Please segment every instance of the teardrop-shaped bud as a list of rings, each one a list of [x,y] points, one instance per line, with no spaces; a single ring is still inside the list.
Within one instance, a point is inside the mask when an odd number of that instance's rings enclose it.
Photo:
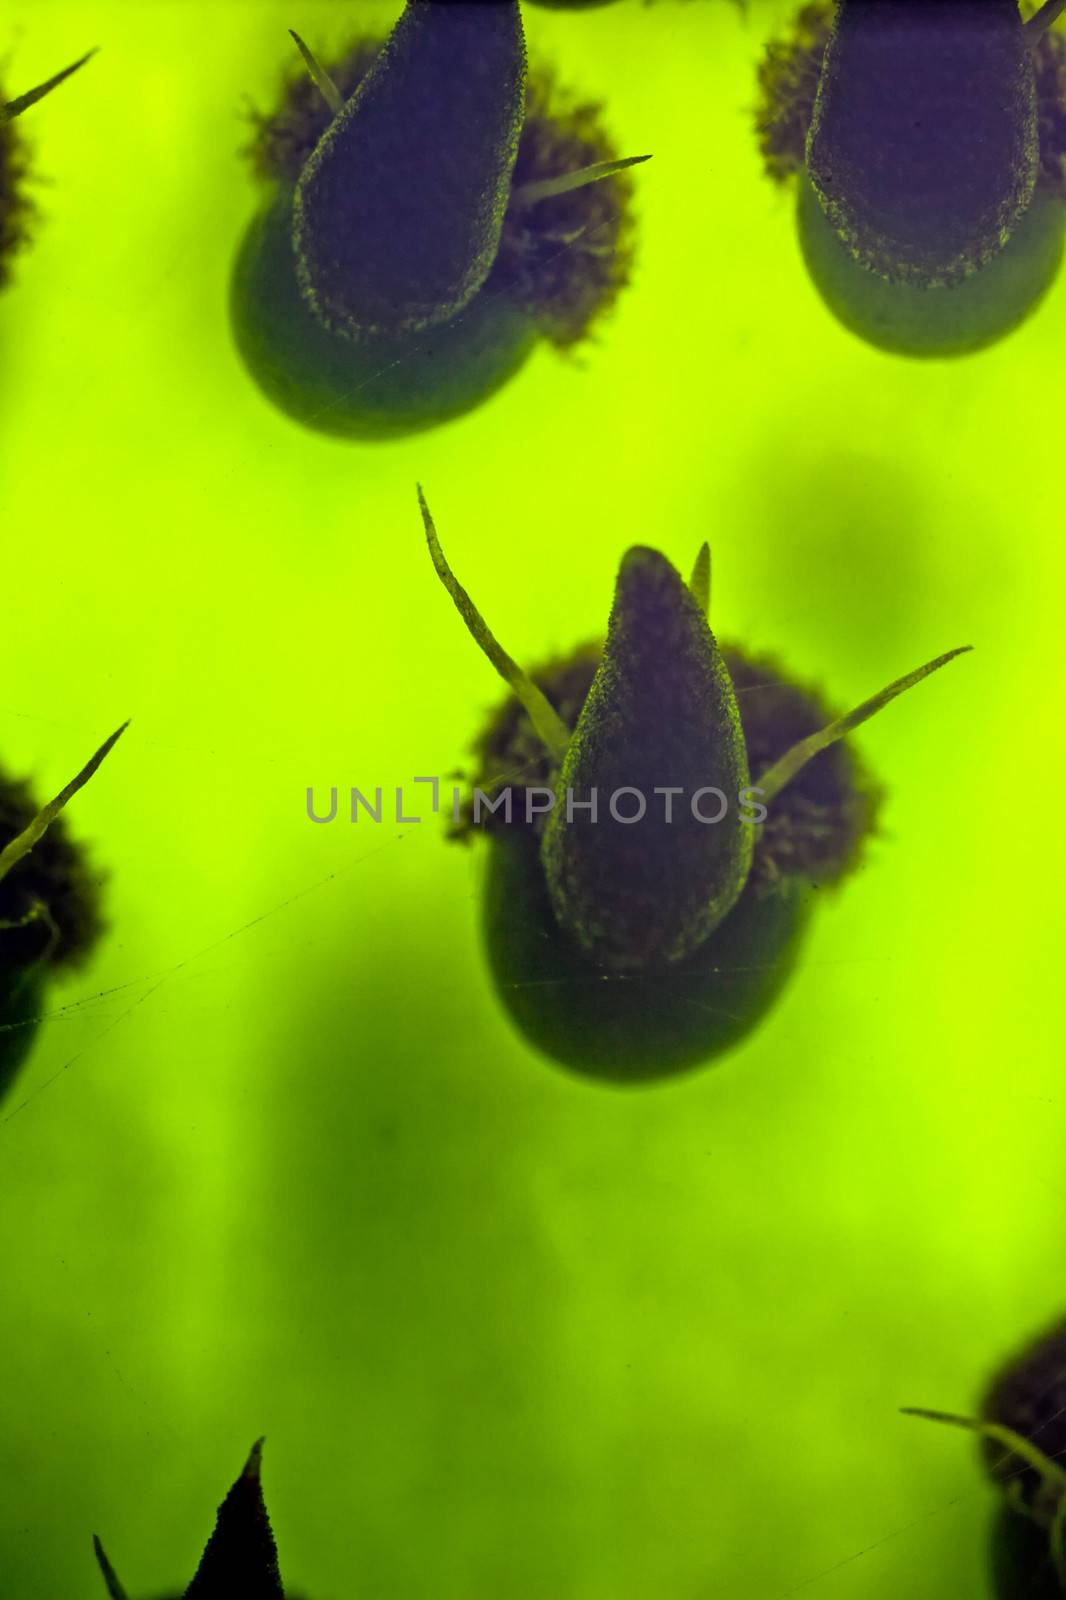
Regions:
[[[710,1063],[743,1042],[767,1016],[794,970],[818,895],[804,878],[781,878],[771,893],[751,875],[734,909],[689,958],[663,970],[608,972],[590,960],[556,922],[532,830],[503,828],[492,834],[484,889],[483,922],[485,946],[496,995],[523,1036],[550,1059],[582,1077],[618,1085],[638,1085],[662,1080]]]
[[[275,1544],[263,1496],[260,1473],[262,1440],[255,1444],[241,1473],[218,1510],[217,1521],[195,1577],[185,1593],[185,1600],[232,1600],[239,1595],[244,1600],[284,1600]]]
[[[800,180],[797,204],[797,224],[800,244],[807,270],[824,303],[842,325],[873,346],[905,356],[939,358],[968,355],[989,347],[1022,325],[1038,307],[1057,278],[1062,264],[1066,209],[1059,199],[1037,192],[1004,248],[977,270],[958,282],[927,287],[909,282],[891,281],[855,260],[829,222],[808,180]]]
[[[238,349],[259,387],[280,409],[307,427],[338,437],[370,440],[403,436],[436,425],[481,403],[520,369],[537,341],[537,330],[531,320],[505,296],[484,288],[453,319],[428,329],[397,335],[368,335],[356,341],[329,332],[311,312],[298,284],[292,247],[291,196],[286,190],[250,223],[236,259],[230,293],[231,326]]]
[[[294,203],[294,241],[301,286],[318,318],[331,330],[352,336],[406,332],[447,320],[468,303],[487,277],[498,248],[524,110],[525,54],[518,0],[490,4],[411,0],[373,67],[322,137],[300,176]]]
[[[683,959],[704,941],[739,898],[751,862],[754,831],[739,818],[739,795],[748,783],[747,755],[733,685],[701,609],[675,568],[657,551],[636,546],[623,558],[602,659],[563,762],[557,803],[545,831],[541,856],[558,922],[589,957],[606,967],[654,969]]]
[[[1003,247],[1034,193],[1039,156],[1036,84],[1031,52],[1015,0],[840,0],[822,71],[807,147],[807,169],[827,216],[849,251],[863,264],[890,279],[929,286],[959,281]]]

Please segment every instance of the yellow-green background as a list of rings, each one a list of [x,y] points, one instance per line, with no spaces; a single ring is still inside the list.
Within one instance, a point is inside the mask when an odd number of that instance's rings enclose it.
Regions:
[[[832,323],[803,277],[787,200],[762,180],[749,125],[760,44],[788,7],[754,0],[746,22],[725,0],[526,15],[528,38],[576,87],[606,98],[620,148],[656,157],[638,176],[640,268],[618,312],[574,363],[545,351],[495,400],[461,422],[396,445],[350,446],[302,432],[259,397],[230,347],[225,309],[228,265],[255,198],[240,156],[246,98],[269,102],[295,28],[321,49],[399,9],[373,0],[35,3],[6,4],[0,24],[14,94],[96,43],[100,57],[24,122],[36,149],[44,225],[0,306],[4,659],[1,758],[53,792],[123,716],[134,725],[70,816],[110,871],[111,932],[90,970],[55,992],[31,1062],[0,1113],[0,1597],[77,1600],[101,1593],[88,1539],[99,1530],[134,1596],[187,1582],[222,1494],[255,1436],[267,1434],[266,1484],[287,1581],[313,1600],[756,1600],[982,1596],[988,1498],[966,1439],[897,1416],[906,1402],[969,1409],[990,1365],[1062,1307],[1064,1173],[1061,1027],[1065,282],[1025,329],[990,353],[955,364],[917,366],[869,351]],[[530,660],[599,630],[624,545],[648,541],[686,567],[704,536],[715,551],[713,619],[721,634],[774,650],[846,703],[956,643],[977,650],[863,731],[860,745],[891,788],[884,829],[863,872],[822,910],[800,971],[761,1033],[723,1064],[651,1091],[623,1093],[568,1079],[522,1045],[495,1004],[477,944],[480,855],[445,846],[438,826],[309,825],[305,786],[389,784],[454,768],[497,687],[430,570],[413,498],[423,480],[453,563],[513,653]]]

